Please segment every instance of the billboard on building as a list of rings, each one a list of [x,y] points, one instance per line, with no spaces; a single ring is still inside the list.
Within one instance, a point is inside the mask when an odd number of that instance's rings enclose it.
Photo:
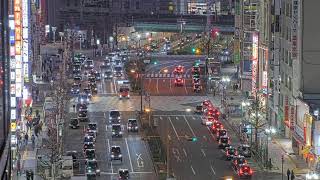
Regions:
[[[16,97],[22,97],[22,83],[23,85],[22,78],[22,53],[22,25],[23,27],[22,20],[22,0],[14,0],[14,28],[15,34],[14,32],[15,38],[15,45],[14,43],[15,51],[15,61],[16,69],[15,67],[16,75],[16,79],[15,86],[16,94],[15,92]]]
[[[29,58],[29,18],[29,10],[30,12],[29,5],[29,0],[22,0],[22,30],[23,28],[22,35],[23,40],[22,43],[22,51],[23,67],[23,71],[24,79],[27,83],[29,80]]]
[[[252,63],[252,92],[253,96],[256,96],[257,91],[257,87],[258,69],[258,48],[259,38],[258,33],[253,33],[252,36],[252,55],[251,59]]]

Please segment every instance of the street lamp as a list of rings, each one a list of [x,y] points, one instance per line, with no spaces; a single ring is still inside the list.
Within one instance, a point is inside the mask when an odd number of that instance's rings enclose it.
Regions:
[[[274,127],[267,127],[269,128],[265,129],[265,134],[267,135],[266,148],[266,153],[265,158],[266,156],[265,163],[266,163],[265,165],[268,169],[268,167],[271,168],[271,157],[269,161],[268,149],[269,141],[269,137],[270,137],[275,134],[276,134],[277,131],[276,130]]]

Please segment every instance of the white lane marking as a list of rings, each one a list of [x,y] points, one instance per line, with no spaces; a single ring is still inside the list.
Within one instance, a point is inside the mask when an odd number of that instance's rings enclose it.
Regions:
[[[162,120],[163,118],[162,119],[161,115],[159,119]]]
[[[116,86],[116,82],[114,78],[113,80],[113,84],[111,82],[112,87],[113,85],[114,92],[114,93],[118,94]]]
[[[206,155],[203,148],[202,150],[201,148],[201,151],[204,157],[206,157]]]
[[[197,120],[196,119],[193,115],[192,118],[193,120]]]
[[[197,137],[196,136],[193,130],[185,116],[184,117],[184,118],[187,124],[193,135],[193,137]]]
[[[182,162],[181,158],[180,157],[180,153],[178,149],[176,148],[172,148],[172,152],[177,162]]]
[[[137,165],[139,168],[143,168],[144,167],[144,163],[142,157],[141,156],[141,152],[140,154],[136,154],[137,158]]]
[[[155,172],[144,172],[141,171],[137,172],[129,172],[132,174],[152,174]],[[103,172],[102,172],[99,174],[106,175],[117,175],[118,173]]]
[[[185,93],[188,94],[187,86],[186,79],[184,81],[184,85]]]
[[[207,128],[209,132],[209,134],[213,137],[211,138],[215,139],[215,135],[214,137],[213,133],[211,133],[210,129],[207,125]]]
[[[214,175],[216,175],[216,173],[212,166],[212,164],[210,167],[212,172],[213,172]]]
[[[159,79],[157,77],[156,90],[157,90],[157,94],[159,94]]]
[[[187,157],[187,153],[185,149],[183,147],[183,151],[186,157]]]
[[[111,151],[110,150],[110,143],[109,139],[107,139],[107,143],[108,147],[107,152]],[[111,173],[114,173],[113,169],[113,165],[111,160]],[[108,158],[108,157],[107,156],[107,158]]]
[[[127,138],[125,138],[125,140],[127,148],[129,160],[130,162],[131,170],[133,173],[133,167],[131,157],[129,148],[127,140]]]
[[[191,169],[194,175],[196,175],[195,171],[192,166],[191,164]]]
[[[178,140],[180,140],[179,136],[172,122],[170,117],[168,117],[168,118],[173,129],[176,135]]]

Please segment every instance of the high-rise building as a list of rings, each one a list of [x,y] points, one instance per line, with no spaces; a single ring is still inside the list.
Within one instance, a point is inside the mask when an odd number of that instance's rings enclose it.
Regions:
[[[9,79],[10,75],[9,56],[9,45],[8,14],[8,0],[1,0],[0,3],[0,94],[1,92],[0,99],[0,179],[6,180],[11,178],[11,173],[10,140],[11,142],[10,135],[10,104],[9,83],[10,85]]]
[[[320,38],[320,34],[318,30],[318,24],[314,23],[319,12],[318,7],[320,6],[320,2],[316,0],[310,0],[306,1],[300,0],[274,0],[272,3],[272,20],[271,24],[272,42],[270,45],[272,51],[270,59],[269,78],[271,79],[268,112],[273,126],[278,128],[279,132],[286,137],[292,138],[292,146],[295,153],[301,155],[312,168],[319,166],[318,158],[320,154],[320,123],[319,119],[320,99],[320,86],[317,79],[320,75],[320,63],[318,63],[320,55],[320,50],[318,44]]]

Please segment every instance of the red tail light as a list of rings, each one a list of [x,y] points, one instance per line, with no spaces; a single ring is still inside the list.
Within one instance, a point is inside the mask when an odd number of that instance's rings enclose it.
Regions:
[[[240,175],[244,174],[243,173],[242,169],[240,169],[239,172]]]
[[[226,155],[229,156],[229,151],[228,152],[227,150]]]
[[[251,174],[253,174],[253,172],[251,168],[249,172]]]

